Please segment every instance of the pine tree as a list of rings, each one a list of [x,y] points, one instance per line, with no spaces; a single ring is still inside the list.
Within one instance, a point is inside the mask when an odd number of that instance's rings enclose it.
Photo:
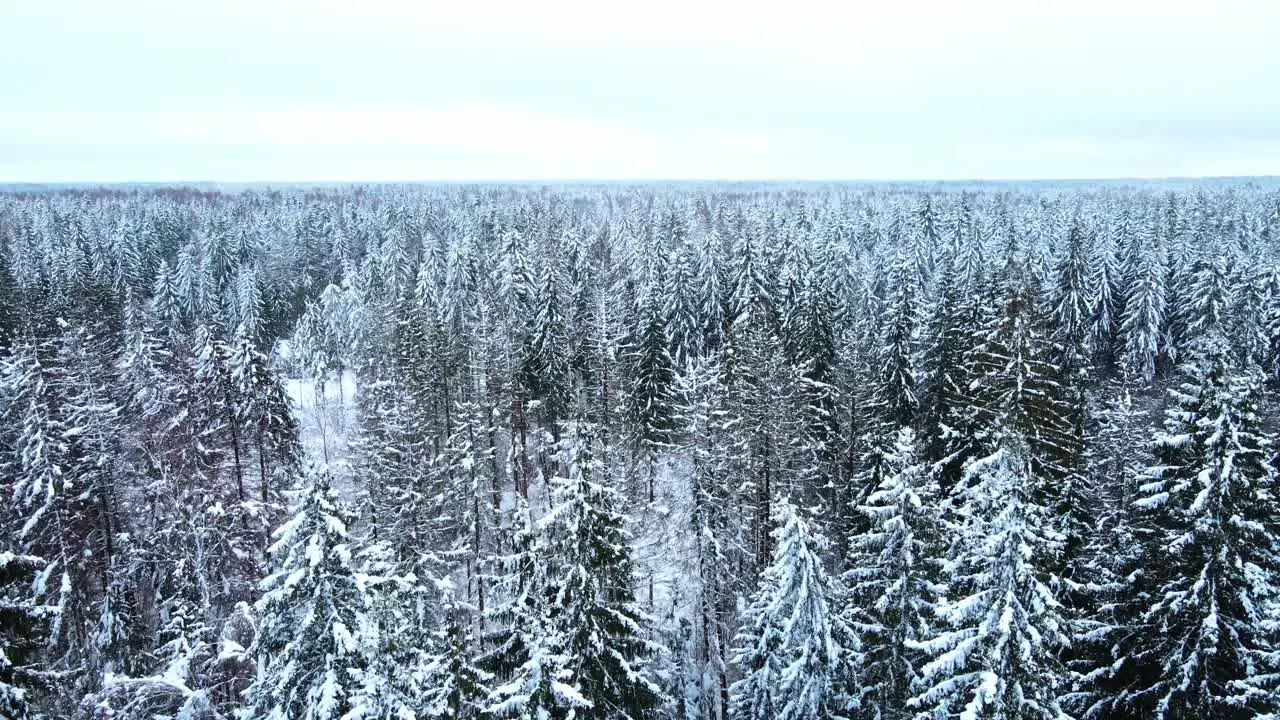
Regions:
[[[843,717],[857,705],[851,686],[859,648],[856,637],[833,608],[843,599],[838,583],[828,577],[820,554],[827,549],[827,542],[787,499],[773,502],[774,548],[771,563],[765,571],[742,620],[734,661],[743,676],[729,688],[735,717],[751,720],[814,720]]]

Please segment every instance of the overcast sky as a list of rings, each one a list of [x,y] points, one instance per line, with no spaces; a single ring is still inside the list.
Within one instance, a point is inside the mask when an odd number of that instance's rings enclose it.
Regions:
[[[1280,174],[1280,3],[1269,0],[997,2],[798,0],[714,2],[696,0],[392,2],[388,0],[0,0],[0,181],[293,181],[579,179],[902,179],[1143,177]]]

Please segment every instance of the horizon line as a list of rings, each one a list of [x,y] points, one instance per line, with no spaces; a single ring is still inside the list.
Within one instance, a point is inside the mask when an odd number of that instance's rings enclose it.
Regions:
[[[19,186],[36,187],[205,186],[291,186],[344,185],[532,185],[647,184],[837,184],[865,184],[1016,183],[1089,183],[1240,180],[1280,180],[1279,174],[1212,175],[1178,175],[1063,177],[985,177],[923,178],[663,178],[500,178],[478,179],[449,178],[401,179],[337,179],[291,180],[268,179],[236,180],[0,180],[0,188]]]

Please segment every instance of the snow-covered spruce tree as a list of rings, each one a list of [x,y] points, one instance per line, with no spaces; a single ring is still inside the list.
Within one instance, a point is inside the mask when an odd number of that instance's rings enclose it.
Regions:
[[[0,716],[12,720],[28,720],[33,710],[32,694],[48,688],[56,678],[38,664],[38,652],[57,611],[56,607],[43,604],[42,599],[35,591],[39,589],[36,582],[47,564],[40,558],[2,550],[0,554]]]
[[[973,426],[970,385],[974,380],[974,368],[966,361],[982,340],[982,329],[979,325],[982,311],[976,287],[960,265],[964,258],[976,253],[972,250],[965,252],[963,246],[954,249],[951,258],[944,263],[938,278],[939,289],[928,330],[929,338],[925,361],[925,380],[921,396],[926,458],[940,467],[940,481],[945,490],[955,484],[962,474],[964,461],[973,454],[976,430]],[[977,273],[981,268],[970,268],[968,272]]]
[[[311,468],[300,507],[294,517],[276,531],[270,552],[276,559],[275,571],[261,583],[264,594],[256,606],[260,617],[258,631],[250,653],[258,659],[259,675],[247,692],[248,706],[246,718],[269,720],[337,720],[358,709],[357,703],[366,684],[364,647],[375,627],[366,610],[366,584],[356,569],[347,527],[354,517],[339,504],[331,488],[327,469]]]
[[[1275,533],[1280,520],[1274,495],[1275,474],[1270,462],[1272,443],[1257,414],[1263,379],[1257,371],[1236,369],[1231,360],[1233,350],[1221,334],[1212,332],[1192,342],[1181,385],[1173,390],[1164,429],[1155,440],[1156,463],[1139,476],[1139,496],[1131,522],[1139,544],[1128,568],[1128,583],[1117,618],[1118,639],[1108,665],[1094,676],[1095,701],[1085,717],[1226,718],[1258,718],[1276,710],[1277,634],[1272,612],[1278,599],[1275,586],[1280,565],[1280,544]]]
[[[677,367],[684,367],[701,354],[703,342],[702,319],[699,310],[700,299],[695,274],[690,255],[690,247],[681,247],[670,256],[665,275],[667,291],[663,300],[663,312],[671,340],[671,356]]]
[[[1158,247],[1146,235],[1139,235],[1131,240],[1126,270],[1128,282],[1120,328],[1122,346],[1120,363],[1127,376],[1143,384],[1150,384],[1155,376],[1160,352],[1161,328],[1165,320],[1166,298],[1166,272],[1164,260]]]
[[[1066,249],[1054,268],[1054,281],[1049,288],[1047,295],[1048,318],[1051,336],[1055,344],[1054,361],[1063,374],[1070,375],[1083,364],[1087,362],[1085,344],[1088,330],[1089,308],[1087,297],[1087,261],[1084,232],[1080,221],[1078,217],[1072,221],[1067,238]]]
[[[1273,387],[1280,383],[1280,264],[1267,270],[1261,312],[1260,322],[1263,345],[1260,361],[1269,385]]]
[[[640,720],[649,717],[664,700],[649,666],[660,649],[649,639],[648,620],[634,597],[630,546],[617,492],[607,484],[607,472],[596,455],[596,428],[575,422],[566,433],[564,462],[569,477],[552,479],[552,511],[539,522],[553,569],[548,593],[550,620],[558,629],[577,690],[592,706],[576,712],[580,719]]]
[[[647,300],[635,347],[630,349],[630,363],[631,387],[628,396],[635,456],[643,466],[645,496],[650,503],[655,500],[655,464],[659,453],[671,442],[677,423],[674,393],[676,380],[674,363],[668,350],[667,332],[661,308],[656,298]]]
[[[203,567],[198,570],[208,582],[213,602],[225,611],[240,601],[248,601],[254,596],[253,587],[261,577],[261,560],[274,525],[284,513],[278,506],[264,504],[251,485],[249,432],[241,412],[245,401],[231,373],[231,349],[217,328],[200,324],[193,333],[189,344],[181,353],[188,366],[182,370],[179,403],[169,410],[177,412],[176,420],[190,426],[182,428],[177,436],[195,438],[195,457],[184,458],[196,464],[187,470],[196,480],[193,496],[184,499],[189,503],[183,510],[202,514],[200,531],[207,534],[192,551]],[[194,488],[180,486],[177,491],[183,495]],[[190,452],[190,448],[179,448],[178,453]]]
[[[886,321],[885,335],[879,343],[879,352],[868,359],[874,365],[867,370],[869,387],[858,416],[859,434],[857,440],[860,452],[851,505],[857,506],[879,487],[888,474],[896,471],[887,464],[894,453],[900,427],[914,427],[920,419],[919,365],[916,350],[917,323],[915,304],[919,283],[912,266],[905,258],[905,253],[901,251],[892,271],[893,296]],[[849,523],[853,533],[871,529],[865,514],[856,512]]]
[[[1088,476],[1083,472],[1084,462],[1087,360],[1079,348],[1068,357],[1062,354],[1063,346],[1048,339],[1046,323],[1037,306],[1036,282],[1017,252],[1008,259],[997,287],[999,311],[986,322],[984,342],[968,356],[975,378],[969,387],[968,426],[978,447],[992,451],[991,438],[1015,433],[1026,442],[1031,470],[1044,494],[1040,497],[1057,519],[1059,530],[1065,534],[1054,565],[1040,568],[1064,576],[1084,560],[1082,550],[1088,529],[1080,496],[1088,491]]]
[[[387,370],[385,376],[369,378],[358,399],[360,431],[352,446],[352,471],[364,494],[364,514],[377,520],[369,525],[370,541],[389,548],[402,573],[431,578],[440,572],[438,550],[447,549],[444,525],[449,519],[440,507],[446,499],[440,485],[445,455],[433,453],[423,426],[415,421],[419,408],[410,392]]]
[[[916,346],[918,322],[916,302],[920,287],[917,268],[913,265],[905,251],[900,251],[889,277],[892,296],[879,360],[878,385],[880,390],[875,399],[877,420],[893,428],[915,425],[920,407],[919,375]]]
[[[1085,347],[1090,352],[1094,365],[1103,370],[1110,370],[1115,362],[1119,304],[1123,301],[1121,294],[1122,271],[1117,254],[1116,232],[1110,227],[1095,243],[1087,270],[1088,306],[1089,313],[1085,333]]]
[[[1209,235],[1210,229],[1197,218],[1192,232],[1178,232],[1165,225],[1156,229],[1154,234],[1163,239],[1165,278],[1165,309],[1161,332],[1158,373],[1162,375],[1174,370],[1186,359],[1184,354],[1202,331],[1197,326],[1203,316],[1203,273],[1214,261],[1206,256],[1206,250],[1212,245],[1214,254],[1220,258],[1232,250],[1224,238],[1217,237],[1216,231]]]
[[[695,540],[690,571],[696,579],[695,665],[693,670],[700,692],[701,717],[727,717],[730,664],[728,660],[740,578],[736,571],[749,551],[744,545],[743,530],[734,526],[731,519],[736,487],[727,480],[739,471],[742,447],[727,430],[738,418],[726,406],[723,390],[711,362],[699,359],[680,380],[687,406],[682,409],[687,445],[681,449],[691,458],[692,468],[689,477],[689,510],[688,525]]]
[[[553,432],[558,432],[559,423],[564,419],[571,395],[568,339],[560,297],[559,279],[552,267],[552,258],[547,258],[534,297],[533,316],[524,331],[520,377],[521,384],[528,392],[531,399],[539,402],[539,415]]]
[[[437,645],[438,651],[433,664],[426,668],[426,680],[431,689],[423,694],[426,700],[425,713],[427,717],[449,720],[465,720],[482,716],[489,690],[489,683],[492,677],[475,664],[472,653],[473,639],[469,633],[463,610],[456,605],[446,604],[445,611],[449,618],[444,628],[438,635]]]
[[[18,321],[20,317],[18,311],[20,290],[12,272],[9,256],[8,243],[0,244],[0,348],[8,347],[18,331]]]
[[[21,342],[0,367],[0,398],[9,446],[0,451],[0,483],[10,504],[5,509],[5,531],[19,553],[46,560],[40,587],[50,594],[46,602],[58,608],[43,660],[51,670],[78,670],[64,678],[62,692],[48,710],[69,714],[82,694],[94,691],[106,672],[128,671],[139,658],[134,614],[117,603],[129,596],[124,569],[126,555],[119,546],[124,523],[116,485],[124,481],[118,435],[119,409],[111,399],[109,356],[101,339],[85,327],[73,327],[60,319],[59,337],[50,343]]]
[[[959,534],[948,567],[950,593],[939,609],[940,632],[924,642],[908,641],[907,646],[933,656],[921,669],[917,696],[910,701],[919,718],[981,718],[985,720],[1063,719],[1057,698],[1065,676],[1055,653],[1068,642],[1066,621],[1053,594],[1046,569],[1059,543],[1048,510],[1038,499],[1041,480],[1033,475],[1027,442],[1013,432],[994,438],[992,454],[968,462],[964,479],[955,494]]]
[[[217,329],[202,325],[197,327],[192,337],[192,347],[195,364],[195,377],[199,384],[203,411],[207,413],[209,441],[230,450],[236,502],[242,503],[249,499],[245,489],[244,468],[247,458],[247,448],[244,443],[238,390],[231,375],[231,349]]]
[[[723,433],[718,440],[726,451],[742,454],[725,464],[726,478],[735,477],[734,465],[745,469],[736,479],[739,484],[734,508],[750,515],[737,520],[738,527],[749,531],[752,554],[748,574],[741,579],[748,585],[771,560],[771,501],[782,493],[817,501],[824,479],[821,466],[804,434],[805,398],[800,389],[804,378],[786,359],[781,337],[772,330],[776,325],[772,301],[763,287],[757,287],[750,298],[748,315],[733,328],[716,357],[720,366],[723,412],[713,432]],[[767,396],[770,402],[759,402]],[[742,449],[729,449],[733,444]]]
[[[229,370],[235,390],[237,420],[245,438],[246,449],[252,448],[256,459],[258,482],[258,501],[265,505],[274,501],[276,473],[290,473],[299,464],[301,451],[298,434],[298,424],[293,415],[290,399],[277,374],[272,371],[268,358],[245,335],[237,335],[230,349]]]
[[[934,474],[921,459],[913,430],[903,427],[897,432],[893,448],[885,453],[883,480],[858,509],[871,523],[870,529],[851,538],[849,567],[846,577],[851,599],[846,621],[859,630],[863,654],[859,672],[861,707],[858,717],[891,719],[908,716],[907,703],[923,662],[919,651],[907,646],[909,642],[919,642],[932,637],[936,603],[946,590],[938,582],[945,550],[938,513],[939,492]]]
[[[774,548],[771,564],[764,570],[760,583],[741,621],[734,660],[742,675],[730,688],[733,716],[742,720],[815,720],[845,717],[857,707],[853,672],[858,663],[858,639],[836,610],[843,598],[839,583],[827,575],[821,554],[827,549],[827,542],[787,499],[782,497],[773,502]]]
[[[1231,306],[1228,312],[1228,335],[1240,349],[1241,356],[1246,362],[1263,367],[1265,373],[1268,362],[1271,343],[1267,325],[1268,313],[1280,288],[1280,277],[1276,277],[1278,268],[1269,263],[1269,253],[1242,256],[1234,265],[1230,274],[1230,287],[1227,294],[1231,299]]]
[[[1052,362],[1053,345],[1047,337],[1045,319],[1035,302],[1040,294],[1021,254],[1010,256],[991,290],[998,306],[983,327],[984,341],[966,357],[974,377],[969,387],[969,428],[989,452],[995,446],[982,438],[1001,432],[1015,432],[1027,442],[1028,457],[1038,478],[1062,478],[1078,463],[1080,452],[1071,397],[1060,378],[1062,369]]]
[[[1188,338],[1199,338],[1211,331],[1220,331],[1226,334],[1230,297],[1230,291],[1226,257],[1222,248],[1215,248],[1212,252],[1208,252],[1193,263],[1187,295],[1183,302],[1184,311],[1182,321]]]
[[[363,597],[366,630],[358,640],[358,649],[362,657],[349,662],[352,674],[359,681],[359,688],[352,693],[351,708],[342,720],[401,720],[414,717],[422,706],[434,679],[428,676],[435,648],[428,630],[436,624],[433,614],[439,609],[425,591],[417,576],[399,574],[400,567],[387,545],[372,543],[359,552],[360,571],[356,574]]]
[[[494,584],[495,590],[507,594],[507,599],[490,610],[486,619],[490,629],[485,638],[488,649],[478,660],[480,668],[494,677],[493,686],[482,714],[489,717],[528,720],[563,720],[591,708],[591,703],[580,693],[566,653],[564,635],[550,617],[549,599],[554,590],[549,581],[545,545],[523,498],[517,495],[515,508],[507,515],[510,553],[497,558],[498,572]]]
[[[787,311],[782,329],[784,349],[799,381],[796,386],[805,440],[811,445],[820,473],[827,473],[836,459],[839,425],[835,409],[838,401],[835,377],[839,362],[836,340],[836,324],[834,295],[815,271],[812,260],[806,256],[803,281],[795,292],[789,293]]]

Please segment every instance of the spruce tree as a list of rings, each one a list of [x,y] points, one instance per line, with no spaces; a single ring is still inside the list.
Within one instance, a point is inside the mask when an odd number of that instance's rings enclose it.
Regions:
[[[631,354],[631,387],[628,395],[636,455],[644,465],[646,496],[651,503],[655,498],[655,464],[658,454],[671,444],[677,424],[674,393],[676,376],[674,364],[668,349],[668,342],[664,319],[656,300],[650,300],[643,316],[643,325]]]
[[[38,652],[58,610],[57,606],[45,605],[38,581],[46,565],[42,558],[0,550],[0,716],[12,720],[27,720],[32,717],[35,706],[33,695],[51,689],[57,676],[43,669],[38,661]]]
[[[569,348],[557,276],[547,258],[534,298],[533,314],[524,335],[523,362],[521,369],[521,384],[540,405],[540,414],[553,434],[559,433],[558,423],[564,420],[570,400],[569,373]]]
[[[1085,363],[1084,353],[1088,329],[1087,325],[1089,310],[1086,294],[1086,253],[1084,231],[1078,218],[1072,224],[1068,233],[1067,246],[1055,269],[1054,280],[1048,298],[1050,334],[1056,346],[1053,358],[1061,373],[1069,376]]]
[[[1047,568],[1060,543],[1047,508],[1038,498],[1043,480],[1034,475],[1027,442],[1012,431],[994,438],[995,451],[967,464],[964,483],[956,490],[958,536],[948,564],[949,595],[938,611],[941,626],[933,637],[922,642],[908,641],[908,646],[932,657],[920,670],[919,692],[909,703],[919,710],[918,718],[947,717],[984,718],[992,720],[1063,719],[1057,696],[1064,687],[1065,672],[1057,659],[1057,651],[1068,643],[1067,621],[1054,594]]]
[[[1115,238],[1112,232],[1104,232],[1096,244],[1087,269],[1088,303],[1089,315],[1085,333],[1085,347],[1091,353],[1093,362],[1101,369],[1112,369],[1116,356],[1116,340],[1119,318],[1119,307],[1123,300],[1120,294],[1121,290],[1122,270],[1119,265]]]
[[[429,616],[439,609],[414,575],[399,575],[400,568],[387,546],[373,542],[359,553],[358,561],[367,630],[359,640],[360,657],[350,664],[359,687],[352,693],[351,708],[342,720],[399,720],[414,716],[424,703],[434,679],[431,674],[435,648],[429,631],[436,619]]]
[[[975,440],[971,414],[968,410],[973,372],[966,360],[980,340],[979,328],[973,326],[977,319],[963,293],[967,292],[957,269],[957,260],[953,257],[943,266],[939,279],[939,288],[929,328],[929,342],[925,358],[925,380],[921,396],[925,443],[923,448],[927,461],[938,465],[943,486],[948,488],[957,482]]]
[[[852,601],[848,621],[859,628],[863,655],[859,672],[863,708],[858,717],[890,719],[907,716],[906,704],[919,677],[922,658],[909,644],[931,638],[937,601],[946,591],[939,581],[944,553],[942,527],[938,518],[940,494],[932,471],[921,459],[913,430],[902,427],[896,434],[894,446],[884,454],[884,478],[858,509],[870,523],[870,529],[852,537],[847,581]]]
[[[566,641],[561,627],[551,621],[550,604],[554,591],[548,572],[545,542],[531,517],[528,507],[520,497],[508,517],[511,552],[497,558],[498,570],[494,585],[506,594],[506,599],[489,611],[488,622],[491,628],[485,640],[489,648],[479,659],[479,667],[495,679],[483,712],[488,717],[528,720],[561,720],[591,709],[591,703],[579,691],[565,646]]]
[[[764,571],[741,622],[734,660],[742,675],[729,689],[734,717],[750,720],[815,720],[844,717],[858,705],[852,685],[859,649],[857,639],[836,609],[844,598],[839,584],[827,574],[821,554],[827,549],[827,542],[786,498],[773,501],[774,549],[770,565]]]
[[[1180,386],[1170,391],[1172,403],[1154,446],[1155,464],[1141,474],[1132,522],[1138,545],[1127,569],[1129,582],[1117,618],[1119,639],[1105,671],[1096,675],[1096,701],[1088,716],[1119,717],[1131,714],[1161,718],[1205,717],[1254,719],[1275,711],[1276,629],[1269,610],[1277,602],[1275,583],[1280,563],[1271,443],[1257,412],[1262,383],[1259,372],[1239,369],[1232,363],[1232,348],[1216,330],[1193,342]]]
[[[459,609],[455,607],[451,613],[446,605],[446,612],[450,617],[437,641],[439,649],[434,665],[428,668],[426,676],[432,688],[425,695],[427,700],[426,717],[451,720],[467,720],[481,716],[492,676],[478,667],[472,659],[473,639],[468,632]]]
[[[634,598],[631,552],[617,493],[608,484],[603,465],[597,456],[595,428],[575,424],[567,435],[564,461],[569,477],[552,480],[552,510],[541,522],[547,539],[547,551],[553,567],[549,615],[564,643],[563,648],[578,691],[591,707],[577,711],[580,718],[640,720],[656,710],[664,700],[650,668],[658,649],[648,637],[648,620]]]
[[[256,606],[260,617],[254,644],[249,650],[259,663],[260,674],[247,693],[250,716],[267,720],[338,720],[358,709],[368,667],[364,644],[376,629],[367,612],[365,579],[357,571],[348,527],[355,518],[335,499],[327,469],[311,469],[298,512],[277,531],[270,552],[275,559],[275,569],[262,583],[263,595]]]
[[[1128,376],[1143,384],[1150,384],[1154,379],[1161,350],[1161,328],[1165,321],[1166,301],[1166,272],[1163,260],[1154,244],[1139,237],[1132,240],[1127,281],[1128,285],[1120,328],[1122,338],[1121,365]]]
[[[900,254],[889,277],[893,297],[888,309],[889,315],[886,321],[886,335],[881,345],[883,349],[879,358],[878,384],[881,389],[876,398],[878,420],[894,428],[915,425],[920,407],[918,367],[916,352],[917,315],[916,298],[919,293],[917,270],[908,260],[904,252]]]

